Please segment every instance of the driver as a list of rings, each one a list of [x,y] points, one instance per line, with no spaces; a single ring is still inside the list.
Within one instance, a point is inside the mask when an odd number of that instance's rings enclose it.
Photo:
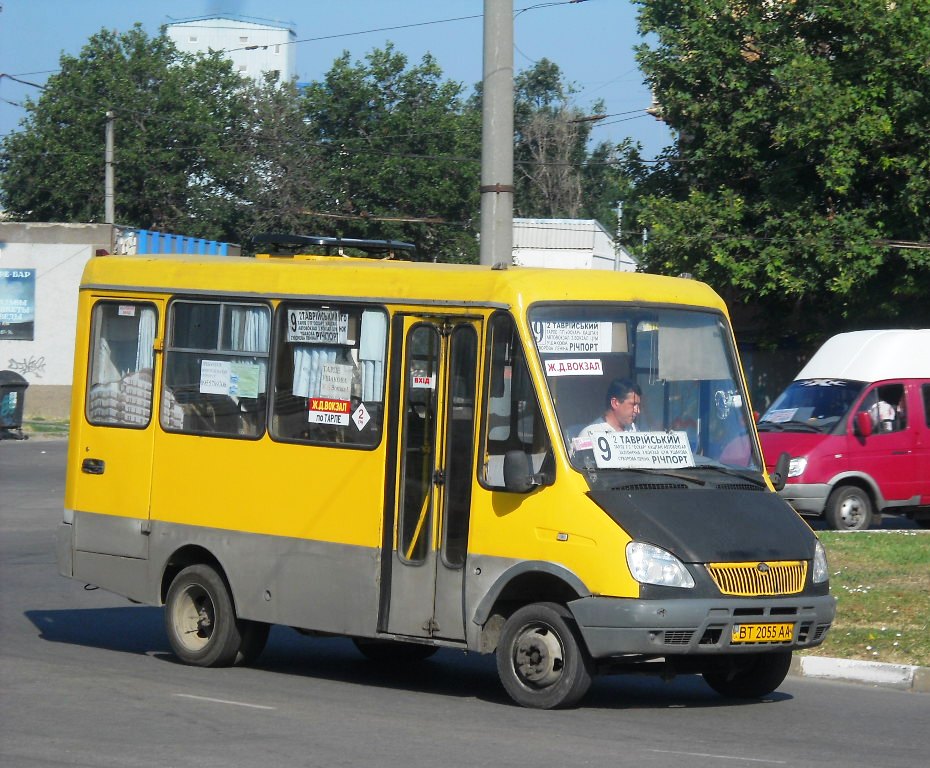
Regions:
[[[578,438],[588,438],[599,433],[614,431],[637,431],[635,423],[640,414],[642,396],[640,387],[629,379],[614,379],[607,388],[605,400],[605,411],[601,417],[581,430]]]

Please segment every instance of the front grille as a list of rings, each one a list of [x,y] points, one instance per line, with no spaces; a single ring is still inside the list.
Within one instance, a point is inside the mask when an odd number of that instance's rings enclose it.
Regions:
[[[755,562],[747,563],[709,563],[706,568],[722,594],[747,597],[789,595],[799,593],[803,590],[806,578],[807,561],[779,561],[766,563]]]

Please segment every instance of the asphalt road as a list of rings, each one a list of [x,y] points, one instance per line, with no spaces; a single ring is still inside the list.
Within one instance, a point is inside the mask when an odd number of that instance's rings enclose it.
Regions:
[[[304,638],[288,628],[274,628],[267,648],[254,667],[207,671],[178,664],[169,652],[160,609],[131,604],[119,597],[57,576],[53,534],[61,515],[65,441],[0,442],[0,765],[9,768],[48,766],[255,768],[286,766],[425,766],[615,766],[658,767],[783,766],[915,768],[926,765],[930,751],[930,696],[852,684],[792,678],[764,702],[743,703],[720,698],[698,679],[600,678],[577,710],[551,712],[524,710],[511,704],[499,686],[492,658],[445,651],[412,669],[380,667],[361,658],[347,640]]]

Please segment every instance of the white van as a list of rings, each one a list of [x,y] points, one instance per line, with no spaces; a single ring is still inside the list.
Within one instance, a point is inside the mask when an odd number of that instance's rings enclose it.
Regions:
[[[780,494],[802,515],[824,515],[829,526],[838,530],[867,528],[885,512],[905,513],[924,527],[930,526],[930,329],[908,330],[867,330],[837,334],[824,344],[762,417],[758,425],[766,464],[772,464],[783,451],[792,456],[787,482]]]

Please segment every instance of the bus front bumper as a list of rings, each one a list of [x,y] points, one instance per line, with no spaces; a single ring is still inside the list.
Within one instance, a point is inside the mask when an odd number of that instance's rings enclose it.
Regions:
[[[766,650],[792,650],[816,646],[822,642],[835,616],[835,599],[827,594],[813,597],[643,600],[591,596],[568,603],[591,657],[599,659],[635,654],[658,656],[755,652]],[[778,642],[733,642],[734,625],[790,624],[791,639]]]

